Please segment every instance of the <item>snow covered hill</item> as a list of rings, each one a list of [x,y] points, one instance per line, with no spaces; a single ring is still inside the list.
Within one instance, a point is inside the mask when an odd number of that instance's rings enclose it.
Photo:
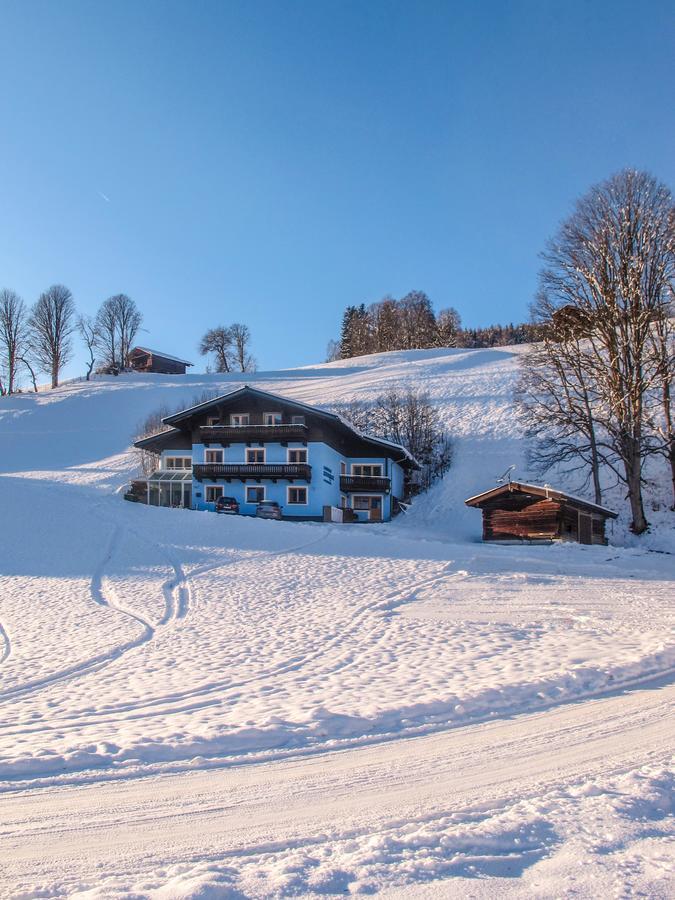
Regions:
[[[570,858],[587,863],[574,886],[587,896],[604,896],[618,884],[666,897],[672,885],[672,725],[663,721],[672,704],[675,666],[673,555],[665,554],[673,527],[638,546],[618,530],[612,546],[493,547],[480,544],[480,515],[462,504],[512,464],[526,477],[523,442],[510,403],[521,348],[388,353],[300,369],[245,376],[248,383],[316,405],[367,397],[408,385],[428,391],[456,440],[455,463],[446,478],[393,523],[367,527],[261,521],[124,503],[120,492],[136,469],[128,444],[138,422],[160,403],[174,409],[206,391],[226,392],[244,383],[235,376],[126,376],[68,384],[54,392],[0,399],[0,839],[3,845],[0,892],[13,896],[221,897],[410,890],[420,880],[465,897],[468,883],[502,891],[505,876],[515,877],[512,890],[548,897],[566,893]]]

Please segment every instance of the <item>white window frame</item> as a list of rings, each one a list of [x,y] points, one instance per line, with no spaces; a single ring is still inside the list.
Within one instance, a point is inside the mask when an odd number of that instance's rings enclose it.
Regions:
[[[347,473],[347,465],[344,461],[340,461],[340,474],[342,475],[346,475]]]
[[[224,464],[224,449],[220,448],[205,448],[204,453],[204,460],[205,464]],[[220,459],[218,460],[209,459],[208,456],[211,454],[220,454]]]
[[[287,464],[307,464],[308,460],[308,447],[300,447],[298,448],[287,448]],[[298,452],[304,452],[305,456],[305,460],[299,463],[291,460],[291,454]]]
[[[304,415],[291,415],[291,424],[298,425],[306,425],[306,419]]]
[[[345,509],[349,508],[348,503],[348,499],[345,495],[341,495],[340,498],[340,508]]]
[[[271,426],[278,425],[282,424],[283,414],[278,411],[274,412],[263,412],[263,424],[266,426]],[[279,421],[267,421],[268,417],[272,417],[277,418],[278,416]]]
[[[224,485],[205,485],[205,502],[212,503],[217,502],[218,497],[224,496]],[[209,496],[209,494],[214,495],[216,496]]]
[[[382,463],[351,463],[351,475],[365,477],[383,477],[383,471],[384,467]],[[378,475],[370,473],[364,476],[363,472],[358,472],[354,469],[361,469],[365,467],[373,468],[378,467],[380,471]]]
[[[249,465],[264,464],[266,463],[266,447],[246,447],[245,450],[245,464]],[[262,452],[263,456],[262,462],[254,461],[256,462],[251,462],[248,457],[251,452],[259,453]]]
[[[236,427],[247,427],[250,423],[250,413],[231,413],[230,416],[230,425]]]
[[[309,496],[308,487],[303,485],[287,485],[286,498],[287,505],[292,506],[307,506],[309,501]],[[305,498],[304,502],[291,501],[290,494],[294,490],[305,490]]]
[[[189,471],[192,467],[192,457],[187,455],[183,456],[175,455],[164,456],[162,463],[162,470],[181,471]],[[179,460],[188,461],[188,465],[176,466],[170,466],[169,461]]]
[[[208,416],[206,422],[206,427],[213,427],[219,425],[221,420],[220,416],[214,415],[216,416]]]
[[[261,502],[265,502],[266,498],[266,485],[245,485],[245,503],[250,504],[256,504]],[[263,494],[262,499],[254,500],[249,500],[249,490],[262,490]]]

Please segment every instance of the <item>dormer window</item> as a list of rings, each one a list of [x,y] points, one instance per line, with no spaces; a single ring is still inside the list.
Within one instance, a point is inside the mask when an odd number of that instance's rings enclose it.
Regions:
[[[238,427],[249,426],[249,413],[241,413],[239,414],[230,414],[230,424],[233,426]]]
[[[268,412],[263,414],[263,421],[264,425],[269,426],[278,425],[282,424],[282,414],[279,412]]]
[[[206,421],[206,425],[210,427],[220,425],[220,416],[208,416]]]
[[[305,415],[293,415],[291,418],[291,424],[298,425],[305,425]]]

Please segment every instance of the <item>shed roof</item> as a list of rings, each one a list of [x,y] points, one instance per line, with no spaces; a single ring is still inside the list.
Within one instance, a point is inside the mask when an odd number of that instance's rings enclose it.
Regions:
[[[145,347],[138,346],[131,349],[130,355],[137,351],[141,351],[150,355],[189,366],[193,366],[194,364],[188,361],[176,357],[163,352],[158,351]]]
[[[542,486],[512,481],[498,486],[482,493],[469,498],[465,501],[466,505],[479,508],[488,500],[510,493],[520,493],[542,498],[555,500],[577,506],[610,518],[617,518],[618,514],[607,508],[572,494],[555,489],[547,485]]]

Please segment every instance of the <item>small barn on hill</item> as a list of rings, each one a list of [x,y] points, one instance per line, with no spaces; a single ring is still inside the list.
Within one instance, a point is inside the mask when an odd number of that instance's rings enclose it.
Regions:
[[[606,520],[618,518],[613,511],[580,498],[549,487],[515,482],[509,482],[465,500],[466,505],[481,509],[483,514],[483,541],[575,541],[585,544],[606,544],[605,527]]]
[[[163,374],[186,374],[186,368],[193,366],[191,362],[177,358],[173,356],[143,347],[134,347],[129,354],[128,361],[131,368],[136,371]]]

